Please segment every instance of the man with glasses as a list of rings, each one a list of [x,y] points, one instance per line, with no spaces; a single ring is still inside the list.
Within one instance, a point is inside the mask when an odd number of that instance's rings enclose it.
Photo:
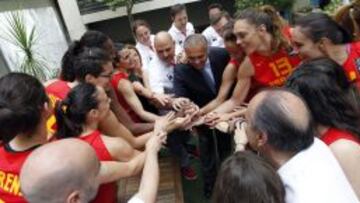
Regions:
[[[223,72],[230,59],[229,55],[224,48],[208,47],[206,38],[200,34],[194,34],[187,37],[184,43],[184,48],[188,62],[187,64],[178,64],[174,70],[174,86],[175,96],[188,98],[201,108],[216,97],[220,86]],[[225,158],[230,147],[230,137],[225,135],[221,135],[221,139],[214,139],[212,132],[208,127],[203,125],[196,128],[199,135],[200,152],[200,156],[202,164],[204,179],[204,194],[208,199],[211,195],[217,172],[216,167],[216,154],[214,149],[219,148],[221,159]]]

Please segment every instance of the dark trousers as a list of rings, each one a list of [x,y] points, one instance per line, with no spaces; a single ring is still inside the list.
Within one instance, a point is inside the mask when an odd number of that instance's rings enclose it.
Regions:
[[[176,156],[180,161],[180,166],[183,167],[189,167],[190,165],[190,157],[186,149],[187,144],[188,140],[189,142],[190,136],[189,132],[183,131],[174,131],[168,135],[167,141],[167,145],[169,148],[170,152]]]
[[[212,130],[205,126],[201,126],[197,128],[199,138],[200,156],[202,166],[203,177],[204,183],[204,191],[212,191],[216,179],[218,168],[223,160],[227,158],[231,153],[231,137],[229,134],[225,134],[218,131]],[[216,141],[215,139],[216,136]]]

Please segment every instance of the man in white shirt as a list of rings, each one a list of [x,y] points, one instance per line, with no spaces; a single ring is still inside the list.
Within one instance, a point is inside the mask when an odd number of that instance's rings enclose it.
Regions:
[[[174,77],[175,57],[175,43],[172,38],[170,34],[164,31],[160,31],[162,32],[157,33],[154,40],[154,45],[156,52],[157,56],[150,62],[150,66],[147,70],[149,77],[149,82],[151,90],[156,93],[163,94],[169,94],[173,93],[173,81]],[[171,152],[180,158],[181,172],[184,177],[189,180],[194,180],[198,177],[195,172],[190,165],[189,155],[186,148],[189,137],[188,133],[184,133],[183,131],[177,131],[170,134],[167,142]]]
[[[150,25],[144,20],[138,19],[140,20],[135,20],[132,26],[132,30],[136,38],[137,44],[136,42],[136,47],[139,52],[141,56],[142,64],[142,68],[148,67],[151,60],[155,57],[154,42],[154,37],[151,33]]]
[[[171,36],[175,42],[176,46],[176,52],[175,54],[177,55],[183,52],[183,44],[187,36],[188,36],[195,33],[194,27],[192,23],[188,22],[188,17],[187,13],[186,8],[184,5],[180,4],[175,4],[177,5],[172,6],[170,10],[170,12],[171,18],[173,22],[171,27],[168,31]]]
[[[332,203],[357,203],[359,202],[351,186],[345,176],[338,162],[327,146],[321,141],[315,137],[317,133],[312,120],[310,111],[300,97],[287,90],[274,89],[261,92],[250,101],[246,115],[246,119],[248,123],[245,128],[250,147],[266,158],[277,168],[286,190],[286,195],[285,199],[287,203],[317,203],[321,202]]]
[[[211,46],[216,47],[220,47],[224,48],[224,41],[222,36],[223,34],[223,28],[228,22],[230,18],[230,16],[225,12],[223,10],[222,6],[219,4],[211,4],[208,8],[208,9],[210,24],[202,33],[202,35],[204,35],[208,42],[208,45]]]
[[[175,44],[171,36],[166,32],[162,31],[156,34],[154,46],[156,51],[156,55],[149,65],[151,67],[146,70],[149,76],[149,82],[151,90],[156,93],[161,94],[167,94],[172,93],[173,85],[173,79],[175,63]]]

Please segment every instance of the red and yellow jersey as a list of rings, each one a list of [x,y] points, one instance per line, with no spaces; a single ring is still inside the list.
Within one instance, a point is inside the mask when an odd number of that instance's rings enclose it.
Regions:
[[[22,152],[13,152],[7,149],[6,145],[2,145],[0,148],[0,203],[23,203],[27,202],[22,195],[20,188],[20,180],[19,175],[23,164],[32,151],[33,150],[29,150]]]
[[[301,61],[301,60],[297,54],[291,56],[285,49],[281,49],[276,53],[271,56],[264,56],[259,54],[255,52],[249,56],[251,62],[254,68],[254,73],[253,80],[256,86],[263,87],[276,87],[283,86],[288,77],[293,71]]]
[[[346,74],[349,80],[356,83],[357,86],[360,90],[360,42],[354,42],[350,44],[348,44],[348,57],[346,61],[344,62],[343,67]]]
[[[360,139],[354,135],[349,132],[348,132],[341,130],[333,128],[329,128],[327,132],[326,132],[321,136],[321,140],[328,145],[330,145],[335,142],[341,139],[343,139],[355,142],[355,143],[360,144]]]
[[[66,81],[58,80],[48,85],[45,89],[50,101],[51,106],[54,107],[55,107],[56,102],[65,99],[68,93],[70,92],[71,88]],[[54,134],[54,133],[56,130],[56,119],[54,114],[48,119],[47,124],[47,128],[50,134]]]
[[[123,95],[119,92],[118,87],[119,82],[124,79],[128,79],[128,74],[121,72],[119,72],[112,75],[111,84],[114,89],[118,100],[121,106],[125,109],[127,113],[131,118],[134,122],[141,122],[141,118],[134,112],[125,99]]]
[[[113,161],[113,159],[110,153],[106,147],[101,137],[101,133],[99,131],[95,131],[85,136],[81,136],[78,138],[88,143],[92,146],[96,153],[99,160],[102,161]],[[115,203],[117,199],[116,197],[117,187],[116,183],[114,181],[113,183],[109,183],[100,185],[98,192],[95,198],[92,202],[93,203]]]

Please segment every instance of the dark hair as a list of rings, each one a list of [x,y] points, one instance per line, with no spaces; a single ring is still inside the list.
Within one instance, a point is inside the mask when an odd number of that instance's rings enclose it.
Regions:
[[[64,54],[61,61],[61,66],[60,79],[66,81],[73,82],[75,79],[75,75],[74,60],[76,56],[81,50],[82,48],[79,41],[74,41],[74,42],[70,44],[69,48],[67,50]]]
[[[45,102],[49,101],[44,88],[40,81],[34,77],[23,73],[10,73],[0,78],[0,138],[6,143],[12,140],[17,135],[21,133],[30,134],[38,127],[41,119],[41,111]]]
[[[260,157],[248,151],[237,152],[223,162],[216,181],[213,198],[214,203],[226,202],[227,203],[236,203],[240,202],[245,203],[285,203],[285,190],[281,179],[272,166]]]
[[[227,41],[236,42],[236,36],[233,32],[234,22],[235,21],[231,20],[224,26],[223,30],[224,28],[223,37],[224,41]]]
[[[262,11],[253,9],[249,8],[251,9],[246,9],[236,14],[236,20],[246,20],[247,22],[256,26],[264,25],[266,29],[267,32],[273,37],[275,48],[277,49],[281,47],[290,50],[292,49],[290,44],[288,40],[283,36],[281,28],[278,24],[275,23],[271,17],[266,13]]]
[[[185,5],[181,4],[176,4],[170,8],[170,14],[171,18],[175,18],[176,15],[185,10],[186,10],[186,9]]]
[[[80,82],[84,82],[85,78],[85,76],[89,74],[95,77],[98,77],[103,71],[103,65],[110,61],[111,61],[111,59],[109,55],[103,50],[98,48],[89,48],[85,47],[78,55],[74,60],[75,74],[76,80],[77,78]]]
[[[214,25],[218,23],[222,18],[226,18],[228,21],[232,19],[231,18],[229,14],[230,13],[223,11],[225,12],[221,12],[219,15],[211,16],[210,19],[210,25]]]
[[[334,16],[335,21],[341,26],[345,29],[346,29],[348,33],[353,35],[352,36],[356,39],[354,40],[359,40],[360,38],[360,1],[353,1],[352,3],[344,5],[339,9],[337,11]]]
[[[99,31],[89,30],[82,36],[80,40],[80,44],[83,46],[90,47],[95,47],[105,49],[105,46],[106,42],[111,38],[105,34]]]
[[[216,8],[220,10],[221,11],[223,11],[224,10],[222,5],[218,3],[213,3],[208,6],[208,10],[215,9]]]
[[[290,91],[291,90],[274,89],[268,89],[268,94],[257,107],[252,118],[251,122],[253,130],[264,133],[268,135],[267,143],[277,150],[288,152],[294,152],[296,153],[309,147],[313,142],[316,133],[313,121],[312,122],[311,114],[307,108],[304,113],[306,117],[304,122],[304,124],[296,122],[295,115],[287,113],[283,106],[285,105],[286,101],[283,94],[278,92],[288,92],[295,95],[297,94]]]
[[[298,92],[306,102],[311,112],[315,122],[322,125],[344,130],[352,133],[356,135],[360,138],[360,110],[358,92],[357,88],[349,82],[344,72],[342,67],[330,59],[326,58],[321,58],[308,61],[303,63],[295,70],[286,83],[286,87]]]
[[[147,27],[149,30],[151,29],[150,26],[147,21],[146,21],[142,19],[137,19],[139,20],[135,20],[132,25],[132,31],[136,36],[136,32],[138,28],[138,27],[143,26]]]
[[[318,42],[325,37],[332,41],[332,43],[337,44],[343,44],[351,42],[351,37],[347,31],[334,21],[331,17],[326,14],[322,13],[312,13],[306,16],[300,17],[295,21],[295,26],[298,26],[302,28],[302,32],[309,38],[314,42]]]
[[[75,80],[75,70],[74,61],[78,54],[82,52],[85,46],[86,47],[95,47],[103,49],[106,49],[105,45],[106,43],[110,38],[102,32],[89,30],[91,31],[88,31],[82,36],[80,40],[73,41],[70,45],[68,49],[64,54],[62,58],[61,65],[61,70],[60,77],[62,80],[69,81],[71,82]]]
[[[98,107],[97,94],[97,89],[94,85],[86,83],[82,83],[73,88],[69,93],[65,99],[57,103],[55,109],[55,113],[57,124],[57,130],[55,135],[58,139],[65,138],[76,137],[80,135],[83,131],[82,126],[86,121],[86,116],[89,111]]]

